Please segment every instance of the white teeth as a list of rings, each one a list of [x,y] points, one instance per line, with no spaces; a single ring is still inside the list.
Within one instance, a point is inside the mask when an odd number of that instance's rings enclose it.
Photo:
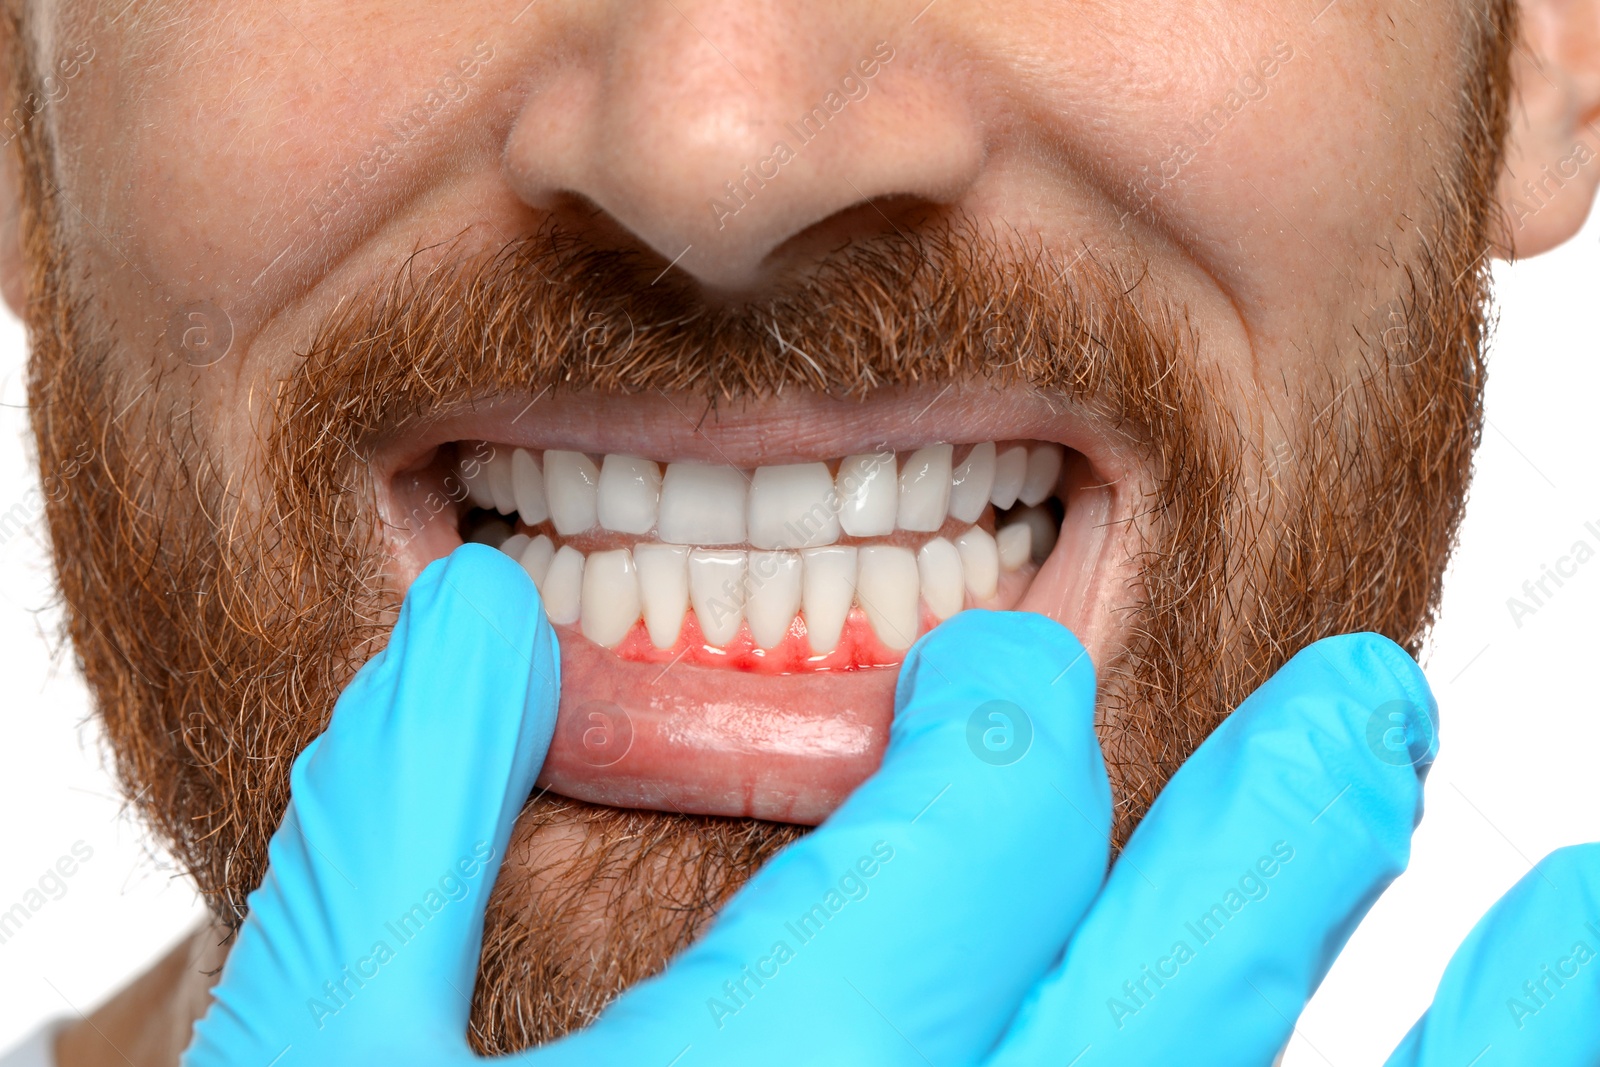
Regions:
[[[540,534],[531,538],[520,554],[520,563],[537,585],[542,588],[555,550],[552,540],[546,535]]]
[[[758,467],[750,484],[748,507],[748,535],[750,544],[758,549],[807,548],[831,544],[839,538],[840,524],[834,493],[834,481],[825,463],[813,463]]]
[[[954,544],[943,538],[936,538],[926,543],[918,552],[917,563],[923,600],[938,620],[942,621],[960,611],[964,605],[964,590],[961,557]]]
[[[983,529],[975,527],[961,534],[956,540],[955,544],[961,559],[964,578],[967,590],[975,600],[982,601],[993,597],[997,591],[999,568],[999,557],[995,538]]]
[[[762,649],[773,649],[785,639],[802,603],[802,571],[800,555],[791,551],[751,551],[749,555],[748,595],[745,607],[745,618],[755,642]]]
[[[480,442],[456,464],[472,505],[500,512],[464,532],[465,538],[491,544],[518,561],[537,585],[552,623],[581,625],[585,637],[611,649],[624,642],[641,616],[652,646],[665,652],[678,644],[690,609],[708,646],[728,648],[746,626],[757,649],[784,648],[801,618],[812,655],[826,656],[838,650],[854,607],[858,606],[882,644],[897,651],[911,647],[928,616],[941,622],[973,603],[993,603],[1001,575],[1047,558],[1060,533],[1054,515],[1040,504],[1054,493],[1065,465],[1064,448],[1051,442],[998,448],[992,441],[974,444],[953,471],[953,445],[935,444],[916,450],[900,462],[892,452],[848,456],[833,476],[824,462],[781,464],[753,469],[686,461],[664,465],[629,454],[607,454],[598,464],[584,453],[550,449],[543,454]],[[515,533],[549,521],[557,538],[603,530],[632,539],[653,533],[658,540],[583,552],[544,533]],[[938,535],[916,547],[887,543],[839,545],[839,538],[882,538],[899,530],[936,535],[951,518],[966,528],[951,540]],[[1004,524],[994,535],[975,525],[992,503]]]
[[[1033,506],[1019,509],[1008,518],[1008,524],[1026,524],[1030,531],[1030,554],[1033,559],[1041,561],[1048,556],[1059,534],[1059,529],[1053,516],[1043,507]]]
[[[607,648],[615,647],[626,636],[640,616],[640,592],[632,553],[625,549],[592,552],[585,563],[582,580],[581,619],[582,633],[591,640]]]
[[[585,561],[583,554],[570,546],[564,545],[554,554],[540,588],[546,612],[551,622],[558,624],[570,624],[578,621],[581,611],[583,576]]]
[[[880,641],[891,650],[903,650],[910,647],[918,634],[918,570],[915,556],[910,549],[897,546],[878,545],[859,548],[857,594],[862,608]]]
[[[650,543],[634,545],[633,553],[641,596],[644,621],[652,643],[658,649],[670,648],[677,643],[689,602],[688,549],[681,546]]]
[[[858,537],[885,536],[893,531],[899,504],[895,457],[893,453],[852,455],[842,462],[836,482],[839,504],[840,525],[846,534]]]
[[[545,491],[551,519],[557,533],[567,535],[584,532],[594,526],[597,518],[597,487],[599,472],[592,460],[582,453],[549,449],[544,456]]]
[[[656,526],[662,475],[657,464],[638,457],[608,453],[603,460],[599,475],[597,495],[597,517],[600,525],[609,530],[631,534],[646,534]]]
[[[482,475],[493,501],[493,509],[509,516],[517,511],[513,484],[514,480],[511,457],[508,450],[502,447],[497,447],[490,458],[484,465]]]
[[[527,451],[519,448],[513,452],[511,465],[513,497],[517,512],[523,523],[533,526],[545,521],[550,517],[544,489],[544,479],[537,460]]]
[[[744,585],[748,554],[741,551],[721,551],[696,549],[689,553],[689,582],[690,600],[707,643],[716,646],[725,646],[736,636],[743,619],[744,603]]]
[[[467,498],[474,507],[490,510],[495,509],[495,500],[489,485],[487,474],[487,462],[481,454],[490,447],[480,442],[467,459],[458,464],[458,475],[467,487]],[[472,467],[473,475],[469,479],[461,468]],[[494,455],[491,449],[489,456]]]
[[[733,467],[686,462],[668,464],[661,489],[658,534],[662,541],[690,545],[713,545],[736,544],[745,541],[745,520],[747,500],[747,484],[743,472]]]
[[[853,546],[833,546],[802,551],[803,569],[803,607],[809,643],[813,652],[820,655],[833,651],[837,646],[855,594],[859,550]]]
[[[532,540],[525,534],[513,534],[498,546],[500,551],[519,561],[522,553]]]
[[[1062,470],[1064,453],[1062,446],[1052,443],[1043,443],[1035,446],[1029,450],[1023,484],[1018,495],[1020,502],[1029,506],[1037,505],[1053,493]]]
[[[990,501],[999,509],[1008,509],[1014,505],[1025,481],[1028,462],[1028,449],[1019,445],[1007,449],[996,456],[994,484]]]
[[[949,508],[950,517],[962,522],[975,523],[989,502],[994,486],[996,449],[992,442],[984,442],[974,446],[962,464],[953,472]]]
[[[953,448],[947,443],[917,450],[903,464],[899,477],[898,526],[903,530],[925,532],[937,531],[943,524],[947,515],[951,488],[951,464]]]
[[[1016,522],[999,530],[996,537],[999,564],[1002,570],[1011,571],[1019,569],[1031,560],[1032,551],[1031,546],[1032,532],[1030,526],[1024,522]]]

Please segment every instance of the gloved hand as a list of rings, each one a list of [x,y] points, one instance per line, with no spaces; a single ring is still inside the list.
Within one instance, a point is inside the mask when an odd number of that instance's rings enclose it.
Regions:
[[[1387,1060],[1389,1067],[1536,1065],[1540,1067],[1581,1067],[1600,1063],[1600,843],[1565,847],[1546,857],[1514,886],[1471,931],[1448,965],[1430,1008]]]
[[[1303,1004],[1365,910],[1406,863],[1429,744],[1407,746],[1406,726],[1431,743],[1434,706],[1419,670],[1396,645],[1368,634],[1326,640],[1300,653],[1211,736],[1173,778],[1107,877],[1110,794],[1093,726],[1094,670],[1073,635],[1043,616],[969,611],[919,640],[902,669],[884,765],[820,828],[780,854],[732,900],[707,934],[659,976],[625,993],[590,1029],[508,1060],[533,1064],[920,1064],[1267,1063],[1283,1045]],[[295,761],[292,802],[271,847],[271,866],[183,1062],[187,1065],[467,1065],[466,1023],[486,897],[553,730],[558,688],[556,644],[530,581],[509,557],[468,545],[429,567],[412,586],[389,646],[360,672],[337,704],[329,729]]]

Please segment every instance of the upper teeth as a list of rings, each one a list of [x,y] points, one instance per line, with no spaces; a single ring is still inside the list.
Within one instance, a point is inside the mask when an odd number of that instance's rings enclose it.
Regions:
[[[948,539],[936,536],[915,550],[897,544],[838,546],[841,537],[883,537],[899,530],[937,534],[949,519],[974,524],[988,506],[1038,505],[1055,492],[1063,468],[1064,450],[1054,443],[998,447],[986,441],[972,447],[953,470],[954,447],[934,444],[899,459],[891,452],[849,456],[832,473],[823,462],[763,466],[754,470],[685,461],[665,465],[626,454],[606,454],[599,464],[582,452],[481,446],[461,471],[472,503],[567,537],[595,530],[654,537],[654,541],[584,554],[543,534],[517,534],[501,546],[521,561],[541,589],[547,612],[555,623],[580,623],[586,636],[606,646],[616,646],[642,617],[652,644],[665,649],[677,642],[687,607],[692,606],[708,644],[725,645],[746,625],[758,647],[775,648],[802,610],[812,651],[823,655],[836,647],[852,602],[858,603],[885,646],[907,648],[918,634],[921,601],[937,620],[961,610],[968,595],[979,602],[995,596],[1000,570],[1017,570],[1054,540],[1054,518],[1031,506],[996,537],[975,526]]]

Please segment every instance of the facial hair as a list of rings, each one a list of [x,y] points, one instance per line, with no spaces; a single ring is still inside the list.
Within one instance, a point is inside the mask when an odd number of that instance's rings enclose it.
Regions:
[[[1318,413],[1269,455],[1231,420],[1183,312],[1140,285],[1140,265],[1084,257],[1066,270],[1046,248],[953,221],[853,243],[763,301],[712,307],[695,289],[640,251],[597,249],[551,225],[484,256],[442,254],[409,263],[386,285],[341,304],[277,390],[252,472],[229,471],[203,420],[106,325],[59,224],[47,126],[33,122],[20,136],[31,344],[30,406],[47,496],[46,515],[70,636],[127,795],[226,926],[237,927],[287,802],[290,761],[322,728],[340,690],[385,638],[400,596],[387,580],[367,460],[380,440],[494,394],[579,390],[697,394],[713,407],[805,389],[863,398],[883,389],[958,381],[1016,385],[1086,406],[1145,442],[1154,485],[1137,551],[1141,588],[1124,655],[1102,669],[1100,737],[1115,791],[1118,842],[1125,838],[1170,775],[1237,703],[1306,643],[1335,633],[1373,629],[1417,652],[1432,620],[1480,432],[1490,207],[1505,127],[1509,7],[1484,26],[1459,165],[1433,197],[1434,222],[1405,268],[1383,331],[1331,348],[1319,366],[1354,369],[1304,383],[1296,409]],[[621,990],[656,971],[699,932],[750,874],[801,830],[750,820],[613,810],[542,796],[525,808],[490,904],[472,1014],[473,1046],[489,1055],[541,1043],[588,1022]],[[13,64],[22,87],[37,76],[23,48]]]

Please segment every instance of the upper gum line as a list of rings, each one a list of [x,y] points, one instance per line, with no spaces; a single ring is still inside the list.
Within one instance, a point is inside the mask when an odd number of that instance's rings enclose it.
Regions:
[[[709,645],[726,646],[745,625],[760,648],[772,648],[789,634],[809,633],[813,652],[831,651],[846,613],[859,607],[887,648],[907,648],[926,612],[937,621],[969,604],[992,601],[999,572],[1017,572],[1033,560],[1035,535],[1054,542],[1054,518],[1037,506],[1056,493],[1065,460],[1062,446],[1048,442],[981,442],[966,449],[959,463],[949,444],[934,444],[900,455],[888,452],[748,469],[684,461],[661,464],[624,454],[592,455],[463,441],[445,491],[458,502],[518,518],[520,532],[500,546],[517,558],[538,584],[552,622],[581,623],[585,635],[608,647],[617,646],[642,618],[656,648],[671,646],[690,604]],[[1021,503],[1021,519],[995,537],[978,524],[991,513]],[[837,587],[832,593],[812,586],[825,577]]]

